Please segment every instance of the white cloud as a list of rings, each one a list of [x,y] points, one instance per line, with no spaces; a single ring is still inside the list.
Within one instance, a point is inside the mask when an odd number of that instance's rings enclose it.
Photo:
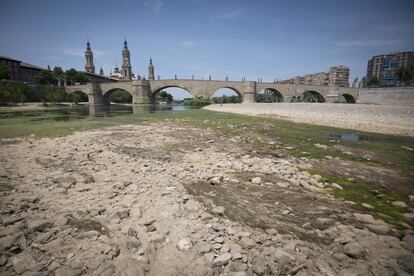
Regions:
[[[157,15],[159,14],[163,4],[161,1],[157,0],[145,0],[143,4],[147,7],[153,10],[154,14]]]
[[[184,41],[180,43],[181,46],[186,47],[192,47],[198,45],[198,43],[193,41]]]
[[[400,40],[389,40],[383,39],[385,40],[347,40],[337,41],[333,42],[334,45],[339,47],[346,48],[371,47],[383,46],[392,45],[396,45],[402,43],[402,41]]]
[[[218,19],[231,20],[235,19],[239,17],[243,14],[243,10],[241,9],[237,9],[235,10],[229,11],[225,13],[220,14],[213,16],[213,19]]]
[[[62,53],[65,55],[80,57],[83,57],[84,55],[85,50],[83,49],[67,48],[65,49],[63,49]]]

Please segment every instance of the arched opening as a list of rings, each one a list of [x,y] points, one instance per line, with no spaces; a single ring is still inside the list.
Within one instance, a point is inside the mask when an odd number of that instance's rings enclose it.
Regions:
[[[277,90],[273,88],[265,88],[258,92],[256,96],[256,102],[259,103],[274,103],[283,102],[284,100],[282,94]]]
[[[342,97],[345,99],[346,103],[356,103],[356,101],[354,97],[352,95],[348,94],[342,94]]]
[[[132,96],[128,91],[118,88],[114,88],[116,89],[112,89],[107,92],[106,92],[104,96],[107,101],[112,104],[131,104],[132,102]]]
[[[220,103],[220,104],[227,103],[240,103],[242,102],[242,98],[240,94],[236,89],[228,87],[224,87],[215,91],[211,98],[212,102],[217,104]]]
[[[321,103],[325,102],[325,98],[318,92],[316,91],[307,91],[303,93],[303,102],[314,102]]]
[[[186,101],[188,101],[194,99],[194,96],[187,90],[181,87],[173,86],[169,86],[165,87],[162,87],[158,89],[155,90],[152,94],[151,99],[154,104],[159,104],[163,105],[168,104],[182,104]]]
[[[67,95],[66,100],[69,102],[71,102],[77,105],[78,104],[83,104],[88,103],[88,96],[85,92],[81,91],[76,91]]]

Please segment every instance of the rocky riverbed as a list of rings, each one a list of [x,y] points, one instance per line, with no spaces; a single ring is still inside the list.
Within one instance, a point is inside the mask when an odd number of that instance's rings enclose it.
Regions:
[[[342,189],[340,185],[325,182],[319,175],[312,175],[300,169],[310,164],[310,160],[257,151],[253,146],[242,143],[240,137],[226,137],[209,128],[199,128],[175,121],[166,121],[159,123],[119,126],[84,132],[77,132],[67,137],[47,138],[2,139],[0,147],[0,219],[0,275],[276,275],[412,275],[414,271],[414,233],[411,229],[399,230],[348,202],[335,199],[328,193],[329,189]],[[414,212],[401,201],[399,208],[405,208],[408,216]]]

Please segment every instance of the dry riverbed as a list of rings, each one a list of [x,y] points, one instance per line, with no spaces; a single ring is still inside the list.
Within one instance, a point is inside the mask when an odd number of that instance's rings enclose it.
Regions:
[[[204,108],[209,110],[227,112],[241,114],[273,117],[298,122],[327,126],[394,135],[401,135],[414,137],[414,107],[410,106],[384,105],[351,104],[311,103],[263,103],[257,104],[237,104],[211,105]]]
[[[252,145],[243,143],[240,136],[228,137],[211,128],[200,128],[175,119],[160,122],[112,127],[75,133],[64,137],[36,139],[32,137],[0,140],[0,220],[0,275],[282,275],[412,275],[414,271],[414,233],[409,225],[405,224],[406,229],[395,227],[369,214],[369,208],[364,210],[353,203],[334,198],[329,192],[343,187],[302,170],[322,161],[290,156],[285,148],[281,152],[261,151]],[[414,213],[410,202],[393,202],[413,221]]]

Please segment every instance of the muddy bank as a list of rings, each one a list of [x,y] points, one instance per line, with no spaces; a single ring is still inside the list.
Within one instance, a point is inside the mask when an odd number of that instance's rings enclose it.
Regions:
[[[240,114],[273,117],[298,122],[349,129],[386,134],[399,135],[414,137],[414,108],[409,106],[350,104],[334,104],[324,103],[320,104],[314,103],[274,103],[261,103],[259,104],[237,104],[211,105],[204,108],[209,110],[227,112]]]
[[[0,274],[5,275],[29,274],[45,275],[409,275],[413,272],[414,233],[410,229],[397,229],[350,202],[341,201],[332,197],[327,191],[342,188],[318,176],[300,170],[311,164],[310,160],[256,151],[254,147],[243,143],[240,137],[226,137],[209,128],[199,128],[173,120],[155,124],[127,125],[77,133],[66,137],[34,139],[9,139],[0,145],[0,219]],[[410,207],[405,205],[406,214],[412,214]]]

